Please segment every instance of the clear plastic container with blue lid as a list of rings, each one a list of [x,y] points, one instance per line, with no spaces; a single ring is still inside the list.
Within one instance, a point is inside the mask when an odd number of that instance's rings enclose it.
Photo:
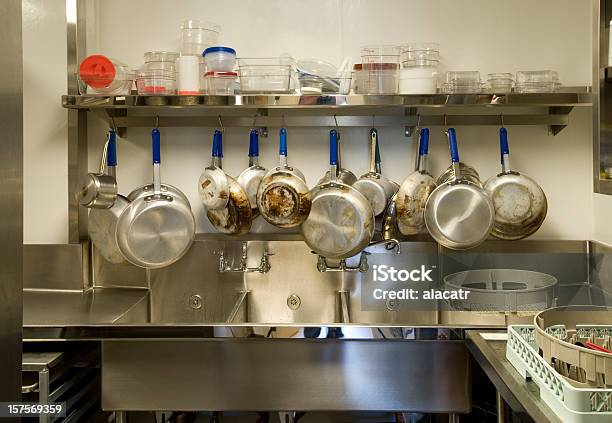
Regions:
[[[203,53],[204,58],[207,71],[224,72],[230,72],[234,69],[236,61],[236,52],[233,48],[224,46],[213,46],[205,49]]]

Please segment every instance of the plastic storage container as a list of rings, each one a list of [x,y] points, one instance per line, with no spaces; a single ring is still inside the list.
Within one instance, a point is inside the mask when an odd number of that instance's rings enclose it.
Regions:
[[[391,45],[373,45],[361,47],[361,56],[363,64],[377,63],[382,64],[399,64],[401,49],[399,46]]]
[[[211,71],[205,73],[203,80],[202,87],[205,93],[209,95],[234,95],[238,74],[235,72],[215,72]]]
[[[436,67],[410,67],[399,70],[399,94],[434,94],[437,92],[438,78],[438,72]]]
[[[395,63],[365,63],[354,65],[355,77],[355,92],[361,94],[396,94],[398,91],[398,81],[399,65]]]
[[[236,51],[230,47],[218,46],[212,46],[214,47],[209,47],[204,50],[203,54],[207,71],[211,71],[230,72],[234,69],[236,61]]]
[[[126,65],[114,59],[111,59],[103,55],[90,55],[79,64],[78,79],[79,90],[80,94],[119,95],[130,95],[135,77],[135,72]]]
[[[401,58],[402,66],[406,68],[409,67],[437,67],[439,63],[439,44],[435,43],[412,43],[401,47]]]
[[[240,87],[241,93],[291,93],[291,78],[293,63],[293,59],[289,57],[275,57],[273,58],[238,58],[237,60],[239,71]]]
[[[520,71],[516,73],[516,91],[523,93],[554,92],[560,85],[557,71],[547,70],[542,70],[540,71]]]
[[[448,71],[445,75],[445,81],[442,87],[444,92],[449,93],[479,93],[481,89],[480,75],[479,71]]]
[[[507,93],[511,92],[514,84],[514,79],[512,73],[491,73],[487,75],[488,89],[496,93]]]
[[[157,70],[167,72],[176,73],[176,62],[179,57],[179,53],[174,52],[156,51],[151,52],[146,52],[144,55],[144,64],[141,70],[144,71],[150,71]]]
[[[180,51],[182,55],[195,55],[200,56],[206,48],[207,48],[218,43],[221,28],[218,24],[197,20],[184,20],[181,25],[181,46]]]
[[[137,82],[138,95],[171,95],[176,93],[176,75],[174,72],[161,70],[143,70],[138,73]]]
[[[200,91],[200,69],[199,56],[192,56],[188,55],[186,56],[180,56],[177,60],[177,79],[178,95],[198,95]]]

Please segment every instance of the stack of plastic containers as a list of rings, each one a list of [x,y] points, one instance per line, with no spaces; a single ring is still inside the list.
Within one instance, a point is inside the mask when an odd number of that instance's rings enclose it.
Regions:
[[[181,29],[181,55],[201,56],[204,50],[209,47],[219,43],[219,36],[221,28],[218,24],[197,20],[187,20],[182,22],[180,29]]]
[[[202,90],[210,95],[234,95],[237,73],[233,71],[236,63],[236,52],[233,48],[222,46],[212,46],[204,50],[203,54],[206,71],[203,75],[202,84]]]
[[[398,91],[398,78],[401,47],[393,45],[374,45],[361,47],[361,53],[362,63],[354,65],[355,79],[355,92],[359,94],[396,94]]]
[[[438,77],[439,53],[439,45],[436,43],[416,43],[407,45],[402,47],[401,61],[402,66],[399,76],[399,94],[433,94],[437,93]]]
[[[176,64],[179,54],[174,52],[168,52],[159,51],[155,52],[148,52],[144,54],[144,64],[138,74],[137,83],[138,93],[141,95],[171,95],[176,93]]]
[[[446,71],[445,83],[441,86],[444,93],[461,93],[463,94],[478,93],[481,91],[480,71]]]
[[[128,66],[114,59],[101,55],[90,55],[79,64],[78,79],[79,92],[82,94],[107,95],[130,95],[135,77],[135,72],[131,70]]]
[[[203,51],[210,46],[218,43],[220,30],[220,26],[214,23],[197,20],[187,20],[182,22],[181,27],[181,41],[180,56],[177,60],[177,86],[179,95],[196,95],[200,93],[201,88],[201,76],[204,71],[202,60]]]
[[[516,75],[516,92],[523,93],[554,92],[559,88],[560,84],[558,74],[556,71],[548,70],[542,70],[540,71],[519,71]]]

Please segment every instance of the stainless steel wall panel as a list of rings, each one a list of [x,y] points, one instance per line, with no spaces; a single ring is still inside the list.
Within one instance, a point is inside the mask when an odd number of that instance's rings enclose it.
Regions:
[[[29,244],[23,246],[23,289],[45,289],[82,290],[89,286],[89,243],[79,244]]]
[[[470,410],[469,356],[463,341],[296,340],[251,338],[201,341],[104,341],[102,369],[102,409],[107,410],[273,410],[379,410],[465,413]]]
[[[239,273],[218,273],[219,259],[218,252],[223,248],[229,257],[240,257],[240,242],[228,241],[214,241],[200,242],[196,241],[188,253],[178,262],[166,268],[150,271],[151,285],[151,323],[184,323],[225,322],[244,288],[243,275]],[[193,307],[191,299],[196,294],[202,299],[200,308]]]
[[[132,265],[128,262],[117,264],[113,264],[106,261],[96,248],[92,244],[91,252],[92,274],[92,284],[96,287],[118,287],[141,288],[148,288],[148,278],[146,270]]]
[[[249,291],[248,308],[249,321],[255,321],[279,323],[333,323],[339,321],[336,311],[335,301],[337,292],[342,288],[342,272],[321,273],[317,269],[317,257],[303,241],[276,241],[263,242],[249,241],[249,258],[253,261],[249,264],[254,266],[261,256],[264,247],[273,254],[270,258],[271,268],[267,274],[253,273],[244,274],[246,286]],[[299,306],[294,309],[289,307],[288,300],[291,295],[299,296]]]
[[[0,159],[4,165],[0,169],[0,232],[2,236],[2,245],[0,257],[0,347],[2,359],[0,366],[0,401],[19,401],[21,397],[21,359],[23,260],[22,256],[23,236],[23,92],[22,69],[22,2],[18,0],[2,0],[0,5],[0,70],[0,131],[2,138],[0,145]]]

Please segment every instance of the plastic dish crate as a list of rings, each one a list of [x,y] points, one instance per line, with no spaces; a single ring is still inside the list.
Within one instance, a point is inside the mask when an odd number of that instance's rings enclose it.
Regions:
[[[526,326],[509,326],[506,353],[506,357],[517,371],[525,378],[529,378],[538,385],[541,399],[548,405],[559,418],[568,423],[595,423],[612,422],[612,389],[605,389],[588,387],[584,388],[576,387],[553,369],[544,358],[540,357],[535,339],[536,327],[532,325]]]

